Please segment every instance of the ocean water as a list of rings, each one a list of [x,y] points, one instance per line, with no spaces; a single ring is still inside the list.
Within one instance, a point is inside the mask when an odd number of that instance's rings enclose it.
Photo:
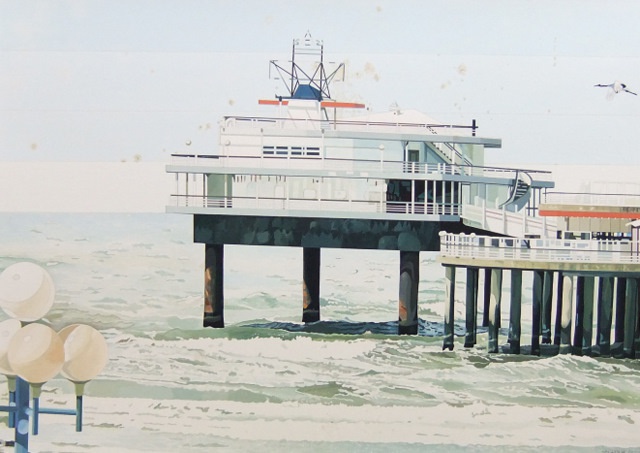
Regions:
[[[464,317],[464,275],[458,275],[456,302],[456,348],[443,352],[444,272],[432,253],[421,253],[419,306],[420,331],[418,336],[397,336],[398,253],[385,251],[322,250],[320,324],[300,325],[302,298],[302,251],[296,248],[225,247],[225,329],[202,329],[204,246],[192,243],[191,216],[160,214],[0,214],[0,219],[0,270],[18,261],[32,261],[48,269],[57,288],[55,304],[45,319],[56,330],[73,323],[87,323],[100,330],[108,341],[110,360],[101,375],[86,386],[84,432],[76,434],[73,417],[41,414],[39,435],[30,437],[31,452],[129,452],[278,451],[290,449],[304,452],[473,451],[555,451],[640,452],[640,361],[569,356],[538,357],[486,353],[486,334],[481,332],[475,349],[463,349]],[[45,384],[40,407],[74,407],[73,385],[59,377]],[[14,436],[0,416],[0,438],[10,439]],[[523,308],[523,332],[530,324],[530,309]],[[0,384],[0,399],[7,401],[7,387]],[[507,327],[508,312],[502,311],[502,326]],[[524,295],[530,294],[530,283],[525,284]]]

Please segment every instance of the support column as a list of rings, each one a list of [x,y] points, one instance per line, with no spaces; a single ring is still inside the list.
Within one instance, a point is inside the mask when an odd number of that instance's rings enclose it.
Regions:
[[[625,307],[627,279],[623,277],[618,277],[616,284],[616,302],[615,300],[616,309],[614,339],[614,348],[617,346],[621,347],[624,341],[624,327]]]
[[[488,327],[489,323],[490,300],[491,292],[491,280],[492,274],[490,268],[484,268],[484,277],[483,300],[483,310],[482,327]]]
[[[576,276],[576,298],[575,319],[575,323],[573,343],[572,352],[575,354],[581,355],[582,342],[583,336],[584,312],[584,282],[585,278],[582,276]]]
[[[541,321],[541,328],[542,344],[551,344],[551,326],[552,308],[553,286],[553,271],[544,271],[543,290],[542,305],[541,310],[542,314]]]
[[[315,322],[320,320],[320,304],[319,300],[320,286],[320,272],[321,248],[305,248],[303,250],[303,307],[302,322],[306,323]]]
[[[539,270],[533,270],[533,283],[532,288],[533,292],[532,297],[532,327],[531,350],[531,355],[540,355],[540,337],[541,315],[541,310],[543,291],[544,272]]]
[[[477,319],[478,284],[479,276],[479,268],[467,268],[466,282],[465,313],[465,337],[464,348],[472,348],[476,343]]]
[[[635,344],[636,329],[638,314],[638,279],[634,278],[626,278],[626,300],[624,314],[624,334],[623,349],[624,357],[629,358],[635,358]]]
[[[562,302],[561,325],[560,340],[560,345],[571,345],[572,316],[573,298],[573,277],[564,275],[563,277],[562,290],[562,296],[561,294]]]
[[[583,323],[582,354],[589,356],[591,355],[593,340],[593,323],[594,301],[595,277],[588,276],[590,277],[585,277],[584,286]]]
[[[509,332],[508,341],[510,345],[510,353],[516,354],[520,354],[521,324],[522,275],[522,270],[518,269],[511,269],[511,286],[510,291],[511,295],[510,306],[510,311]]]
[[[204,311],[203,326],[206,327],[220,328],[224,327],[224,318],[223,273],[224,249],[222,244],[206,244],[205,249],[205,266]]]
[[[400,251],[400,273],[399,296],[399,317],[398,334],[418,334],[418,301],[417,301],[419,277],[419,252],[407,251]]]
[[[613,299],[614,277],[600,277],[597,300],[598,320],[597,336],[600,355],[606,356],[610,356],[611,329],[612,321]]]
[[[564,277],[562,272],[558,272],[557,284],[556,301],[556,307],[557,305],[556,313],[554,329],[554,337],[553,344],[557,346],[561,344],[562,329],[563,301],[563,295]]]
[[[500,310],[502,287],[502,269],[498,268],[493,268],[491,271],[491,287],[489,309],[488,344],[488,353],[498,353],[498,338],[500,323]]]
[[[448,349],[453,351],[454,345],[454,312],[455,290],[455,278],[456,268],[453,266],[445,266],[445,304],[444,329],[443,350]]]
[[[593,323],[594,278],[595,277],[589,277],[577,276],[576,299],[576,321],[575,325],[573,350],[575,354],[582,355],[589,355],[591,350]]]

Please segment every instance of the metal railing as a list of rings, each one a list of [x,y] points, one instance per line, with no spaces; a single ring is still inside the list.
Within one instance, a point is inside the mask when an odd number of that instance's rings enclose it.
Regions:
[[[516,212],[509,211],[504,208],[489,208],[483,200],[476,200],[477,204],[466,203],[462,205],[461,217],[474,223],[479,228],[499,234],[503,234],[509,236],[535,236],[546,237],[555,236],[557,229],[557,223],[556,219],[547,217],[536,217],[528,215],[526,209]]]
[[[440,232],[440,255],[444,257],[460,257],[497,260],[504,259],[513,259],[542,262],[617,263],[625,263],[640,264],[640,255],[632,250],[632,242],[628,240],[573,240],[549,239],[502,238]]]
[[[170,158],[170,164],[187,166],[200,167],[243,168],[249,173],[251,169],[272,169],[276,171],[280,169],[305,170],[306,174],[310,170],[328,172],[328,171],[367,172],[380,172],[385,174],[402,173],[447,175],[467,175],[503,178],[511,180],[517,177],[518,169],[495,167],[460,165],[433,163],[363,159],[351,159],[287,156],[282,157],[257,155],[253,156],[174,153]],[[547,171],[526,170],[528,174],[535,175],[535,181],[551,181],[551,173]]]
[[[352,128],[355,126],[359,128],[358,130],[366,130],[372,128],[393,128],[400,129],[413,128],[422,129],[433,133],[433,129],[462,130],[471,130],[471,135],[475,135],[477,127],[474,123],[467,125],[403,122],[399,121],[391,122],[361,120],[294,118],[252,116],[224,116],[223,127],[245,126],[261,128],[270,126],[276,128],[283,128],[288,125],[292,126],[299,129],[301,125],[311,129],[331,129],[335,130]]]
[[[640,194],[619,194],[597,193],[569,192],[547,192],[544,199],[544,203],[553,204],[589,205],[594,206],[640,207]]]
[[[217,197],[198,195],[174,195],[170,195],[169,206],[181,208],[206,208],[214,210],[247,209],[258,211],[306,211],[313,212],[315,216],[324,212],[384,213],[391,214],[403,214],[421,216],[431,215],[444,216],[459,216],[460,206],[455,203],[444,203],[429,202],[425,203],[413,202],[396,202],[361,200],[346,200],[307,198],[255,197]]]

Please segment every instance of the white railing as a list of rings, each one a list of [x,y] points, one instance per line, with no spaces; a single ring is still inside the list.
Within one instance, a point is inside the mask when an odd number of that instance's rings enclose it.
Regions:
[[[640,194],[614,194],[592,193],[551,192],[546,192],[544,203],[553,204],[587,205],[592,206],[613,206],[640,207]]]
[[[391,214],[401,214],[414,215],[419,217],[428,215],[445,216],[459,216],[460,206],[454,203],[441,203],[395,202],[360,200],[297,199],[293,198],[263,197],[214,197],[198,195],[170,195],[169,207],[190,208],[207,208],[212,210],[247,209],[258,211],[308,211],[316,215],[320,215],[324,212],[384,213]]]
[[[252,169],[272,169],[276,171],[280,169],[313,171],[324,172],[336,171],[361,172],[378,172],[386,174],[401,173],[444,175],[471,175],[475,177],[486,177],[501,178],[511,180],[515,178],[519,169],[443,164],[432,164],[417,162],[377,160],[324,158],[318,157],[295,157],[291,156],[279,157],[257,155],[253,156],[233,155],[185,154],[171,154],[170,164],[200,168],[206,167],[221,168],[243,168],[248,172]],[[538,181],[550,180],[550,173],[527,170]]]
[[[355,171],[362,172],[381,172],[386,174],[401,173],[451,175],[464,174],[465,167],[446,164],[429,164],[417,162],[386,161],[374,160],[336,159],[323,159],[319,157],[282,157],[260,156],[251,157],[245,156],[219,156],[188,154],[171,154],[171,165],[178,165],[200,167],[233,168],[241,168],[249,171],[253,169],[262,169],[311,170],[320,172],[339,171],[351,172]]]
[[[640,264],[640,255],[632,250],[632,242],[628,240],[572,240],[550,239],[501,238],[440,232],[440,256],[445,257],[460,257],[480,259],[513,259],[544,262],[617,263],[627,263]]]
[[[512,212],[505,209],[493,208],[488,208],[486,204],[485,200],[479,200],[479,204],[463,204],[461,213],[461,217],[471,222],[476,226],[481,229],[499,234],[510,236],[523,236],[555,237],[557,230],[557,225],[556,220],[546,217],[538,217],[528,216],[526,209],[516,212]]]
[[[434,134],[436,129],[451,130],[458,130],[471,136],[477,127],[470,125],[439,124],[406,122],[389,122],[358,120],[334,119],[326,120],[326,119],[270,117],[238,116],[228,116],[224,118],[223,127],[248,127],[263,128],[268,127],[279,128],[312,129],[316,130],[320,128],[339,130],[358,130],[358,131],[384,128],[398,130],[415,129],[423,131],[427,131]]]

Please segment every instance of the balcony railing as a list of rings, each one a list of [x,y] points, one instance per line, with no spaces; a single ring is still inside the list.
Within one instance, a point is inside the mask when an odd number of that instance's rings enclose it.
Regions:
[[[442,203],[396,202],[361,200],[310,199],[267,197],[216,197],[197,195],[171,195],[169,206],[179,208],[206,208],[213,211],[220,210],[227,214],[233,214],[230,210],[253,210],[257,213],[267,211],[271,213],[275,211],[293,211],[297,214],[304,211],[308,212],[310,216],[322,216],[327,213],[336,212],[402,214],[420,216],[432,215],[439,216],[459,216],[460,206],[455,203]]]
[[[368,173],[396,174],[409,173],[417,175],[457,175],[500,178],[510,180],[515,178],[520,170],[508,168],[459,165],[436,163],[378,160],[325,158],[317,157],[296,157],[292,156],[280,157],[255,155],[257,156],[195,154],[177,153],[171,155],[170,165],[190,166],[198,168],[203,168],[207,167],[220,168],[246,169],[249,174],[251,169],[273,170],[275,175],[279,169],[296,170],[304,171],[300,174],[337,172],[357,172],[361,174]],[[551,181],[551,173],[546,171],[526,170],[535,181]]]
[[[459,257],[496,260],[512,259],[542,262],[616,263],[625,263],[640,264],[640,255],[633,249],[631,240],[572,240],[550,239],[500,238],[495,237],[470,235],[441,232],[440,249],[440,255],[444,257]]]
[[[640,207],[640,194],[618,194],[596,193],[564,192],[547,192],[544,199],[544,203],[553,204],[587,205],[592,206]]]

